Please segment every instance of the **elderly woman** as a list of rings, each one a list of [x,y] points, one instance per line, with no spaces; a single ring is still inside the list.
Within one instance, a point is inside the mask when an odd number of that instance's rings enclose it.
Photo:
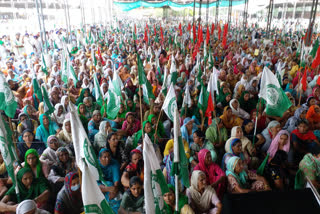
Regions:
[[[211,186],[207,184],[207,181],[205,173],[199,170],[196,170],[192,172],[191,181],[191,187],[187,189],[187,194],[191,208],[197,211],[197,213],[219,214],[221,213],[222,209],[222,204],[219,199],[215,191]]]
[[[219,198],[220,199],[222,199],[224,193],[226,188],[226,179],[224,171],[220,168],[218,164],[214,163],[213,162],[211,156],[212,156],[209,150],[205,149],[202,149],[198,154],[199,163],[195,166],[194,170],[199,170],[203,171],[206,175],[207,180],[207,184],[212,186],[216,191]]]
[[[43,178],[35,178],[31,169],[29,168],[22,168],[18,171],[17,176],[17,184],[19,192],[19,195],[16,194],[15,186],[12,186],[6,194],[1,201],[1,202],[6,203],[8,202],[19,203],[24,200],[29,199],[34,200],[37,204],[38,208],[39,207],[45,204],[48,199],[50,194],[49,191],[49,187],[45,179]]]
[[[34,213],[41,214],[49,214],[51,213],[47,211],[42,209],[37,208],[37,205],[35,201],[33,200],[28,199],[23,201],[16,207],[16,214]]]
[[[52,115],[51,120],[55,122],[60,126],[58,127],[62,127],[64,119],[65,119],[65,115],[63,107],[63,105],[59,103],[60,104],[56,104],[55,107],[54,115]]]
[[[65,176],[63,188],[58,193],[55,205],[54,214],[63,214],[67,213],[74,214],[82,213],[84,211],[82,199],[81,195],[80,182],[79,175],[75,172],[70,172]]]
[[[94,141],[94,136],[99,132],[99,128],[101,120],[101,116],[100,111],[96,110],[95,110],[92,115],[92,119],[89,121],[88,126],[88,136],[91,141]]]
[[[76,165],[74,161],[69,155],[68,151],[65,147],[61,147],[57,149],[56,154],[57,157],[56,162],[51,168],[48,178],[49,181],[54,184],[55,189],[59,191],[63,185],[64,179],[67,173],[75,171],[77,171]]]
[[[71,145],[72,143],[72,139],[71,126],[70,117],[66,117],[68,118],[65,118],[63,124],[62,131],[60,131],[57,135],[58,139],[67,145]]]
[[[60,129],[58,125],[54,122],[52,122],[49,116],[45,114],[41,114],[39,118],[40,122],[40,126],[37,128],[36,133],[36,139],[37,139],[45,143],[45,144],[47,143],[47,139],[50,135],[54,135],[57,133],[59,133]]]
[[[22,162],[24,161],[25,153],[26,153],[28,149],[34,149],[41,155],[46,148],[46,145],[42,142],[36,139],[34,139],[34,135],[32,131],[33,130],[25,129],[22,134],[22,138],[23,142],[18,143],[19,158]]]
[[[102,121],[100,124],[99,128],[99,132],[94,136],[94,140],[93,147],[96,153],[97,155],[101,149],[106,147],[107,139],[108,134],[112,132],[113,132],[109,122],[107,121]]]
[[[121,200],[120,200],[118,196],[119,192],[120,178],[120,167],[118,162],[112,158],[112,154],[110,150],[105,148],[104,148],[100,150],[99,155],[99,164],[101,168],[104,181],[99,181],[98,184],[101,190],[105,195],[105,197],[111,207],[116,214],[118,210],[119,209]]]
[[[231,100],[229,105],[232,110],[232,113],[242,119],[249,119],[250,117],[250,116],[246,111],[241,108],[240,109],[240,105],[238,101],[239,100],[233,99]]]
[[[45,162],[50,167],[57,161],[56,150],[63,144],[59,142],[59,139],[54,135],[52,135],[48,137],[48,142],[47,140],[48,147],[45,149],[40,157],[40,161]]]
[[[227,169],[226,173],[228,180],[228,191],[231,193],[247,193],[253,191],[261,191],[270,190],[270,188],[266,181],[263,177],[256,174],[250,171],[246,171],[244,165],[243,161],[238,157],[237,156],[233,156],[228,160],[227,165]],[[256,181],[251,184],[250,185],[249,180]]]
[[[278,121],[274,120],[270,122],[269,121],[268,127],[263,130],[262,134],[265,139],[265,143],[262,145],[261,150],[262,152],[266,153],[270,146],[273,139],[281,129],[280,124]]]

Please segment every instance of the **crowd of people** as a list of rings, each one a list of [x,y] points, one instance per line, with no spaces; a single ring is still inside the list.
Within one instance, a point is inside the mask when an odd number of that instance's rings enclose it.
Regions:
[[[176,210],[175,188],[179,189],[178,209],[180,213],[221,213],[224,194],[246,193],[257,191],[284,191],[303,187],[307,177],[316,188],[320,190],[320,87],[317,82],[319,67],[313,68],[311,64],[316,56],[311,50],[303,47],[305,32],[284,32],[280,29],[274,29],[271,33],[272,40],[266,38],[266,31],[256,26],[249,26],[245,29],[217,23],[206,26],[202,23],[182,22],[167,20],[117,20],[113,26],[89,26],[69,32],[64,29],[56,29],[46,33],[47,43],[42,45],[38,34],[18,33],[13,41],[5,34],[0,40],[1,70],[18,103],[15,115],[11,120],[19,163],[14,167],[19,190],[18,196],[6,169],[4,162],[1,157],[0,211],[23,213],[36,210],[40,213],[84,213],[80,186],[81,178],[76,162],[71,129],[70,106],[74,106],[96,154],[104,181],[96,181],[114,213],[144,213],[144,192],[143,135],[147,134],[152,142],[169,190],[162,195],[164,202],[163,212],[169,214]],[[168,80],[173,83],[180,116],[181,132],[185,154],[189,162],[190,188],[179,182],[179,186],[175,186],[175,178],[171,172],[174,160],[173,121],[161,110],[169,87]],[[280,117],[266,114],[266,102],[258,97],[264,67],[268,68],[278,77],[280,86],[293,104]],[[207,102],[199,104],[201,90],[207,91],[210,75],[214,70],[218,72],[218,89],[214,96],[214,110],[211,121],[206,113]],[[108,92],[116,75],[120,78],[121,101],[115,114],[109,114],[108,107],[112,102]],[[46,104],[35,91],[35,81],[47,90],[54,112],[49,114]],[[144,74],[153,91],[145,91],[141,84],[139,59],[142,61]],[[76,80],[70,73],[65,80],[63,75],[68,69],[64,61],[69,61],[75,74]],[[98,103],[95,77],[103,94],[104,101]],[[306,71],[307,90],[301,88],[301,79]],[[187,89],[192,103],[187,105],[183,103]],[[312,36],[312,44],[319,45],[315,32]],[[2,111],[1,116],[9,123],[8,117]],[[171,71],[174,64],[176,68],[177,76]],[[147,93],[152,93],[148,100],[143,99]]]

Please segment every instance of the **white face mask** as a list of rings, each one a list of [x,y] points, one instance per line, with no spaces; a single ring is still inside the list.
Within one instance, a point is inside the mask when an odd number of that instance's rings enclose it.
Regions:
[[[80,188],[80,184],[78,184],[74,186],[71,186],[71,190],[74,192],[78,190]]]

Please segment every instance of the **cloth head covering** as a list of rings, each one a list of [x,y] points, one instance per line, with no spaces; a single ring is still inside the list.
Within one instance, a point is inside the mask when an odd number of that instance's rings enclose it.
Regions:
[[[51,135],[57,134],[56,133],[56,132],[50,118],[47,114],[41,114],[39,118],[40,124],[40,128],[44,134],[45,135],[44,138],[46,142],[47,140],[47,138]],[[49,125],[48,128],[49,130],[46,129],[43,123],[43,117],[45,116],[47,117],[49,121]]]
[[[99,133],[103,135],[105,137],[107,137],[109,133],[105,132],[105,128],[108,123],[109,123],[109,125],[111,124],[107,121],[102,121],[99,126]]]
[[[197,209],[199,209],[199,213],[207,213],[211,207],[212,201],[212,197],[215,193],[216,194],[214,189],[209,185],[207,185],[203,193],[201,195],[198,189],[198,179],[201,175],[205,175],[205,173],[199,170],[195,170],[192,172],[191,181],[191,186],[189,189],[189,194],[190,192],[192,202],[194,203]]]
[[[47,144],[51,144],[49,143],[53,140],[57,140],[55,141],[59,142],[59,139],[54,135],[50,135],[47,140]]]
[[[317,108],[319,109],[320,107],[316,105],[312,105],[309,109],[307,113],[306,118],[309,122],[312,121],[316,122],[320,122],[320,113],[316,113],[315,110]]]
[[[92,116],[92,117],[96,115],[96,114],[100,114],[100,111],[98,110],[94,110]]]
[[[274,120],[270,122],[269,123],[267,127],[267,129],[270,129],[275,127],[281,124],[277,121],[275,120]]]
[[[33,200],[27,199],[29,200],[25,200],[20,203],[19,204],[16,210],[16,214],[24,214],[29,212],[33,210],[35,210],[36,212],[34,213],[37,213],[38,208],[37,210],[37,205],[34,200]]]
[[[62,130],[64,135],[68,141],[68,142],[72,142],[72,134],[67,131],[65,125],[66,127],[66,123],[69,122],[70,122],[70,118],[68,118],[66,117],[63,123],[63,125]]]
[[[59,147],[56,152],[56,155],[59,160],[59,155],[63,152],[67,152],[68,154],[68,149],[67,151],[66,147]]]
[[[65,177],[64,185],[67,192],[69,196],[72,201],[75,200],[74,193],[71,189],[73,177],[78,174],[75,172],[69,172]]]
[[[164,150],[164,157],[170,154],[169,151],[173,148],[174,144],[174,140],[172,139],[170,139],[167,143]]]
[[[64,111],[65,112],[67,112],[67,108],[66,110],[64,103],[65,105],[65,101],[68,97],[69,96],[65,95],[63,97],[62,95],[61,102],[59,102],[63,105]]]
[[[234,156],[230,158],[227,163],[227,169],[226,174],[227,176],[231,174],[237,181],[241,188],[245,188],[247,184],[247,174],[244,170],[238,174],[236,174],[234,170],[235,170],[237,164],[240,159],[239,157],[235,156]]]
[[[28,149],[26,153],[25,154],[25,160],[24,158],[25,164],[25,168],[30,168],[31,170],[31,166],[28,164],[27,160],[27,156],[31,154],[33,154],[36,158],[37,159],[36,164],[36,170],[37,174],[34,176],[37,178],[41,176],[43,176],[42,170],[42,166],[40,160],[39,161],[39,156],[38,152],[34,149]]]
[[[179,194],[178,209],[178,210],[180,214],[181,210],[184,206],[184,205],[188,204],[188,199],[185,195]],[[165,201],[164,202],[166,210],[166,213],[169,214],[174,214],[175,212],[168,204],[167,205]],[[174,194],[175,192],[175,188],[172,184],[168,184],[168,186],[169,190],[171,190]]]
[[[287,135],[288,139],[287,138],[287,142],[283,148],[283,150],[287,153],[289,152],[290,148],[290,136],[289,132],[285,130],[282,130],[278,132],[278,133],[272,141],[270,146],[267,152],[271,158],[273,158],[275,154],[278,150],[279,142],[281,136],[283,135]]]
[[[62,104],[60,103],[59,103],[55,105],[55,110],[54,112],[56,120],[57,118],[57,123],[62,124],[64,120],[65,116],[65,112]],[[58,115],[59,109],[61,106],[63,110],[60,116]]]

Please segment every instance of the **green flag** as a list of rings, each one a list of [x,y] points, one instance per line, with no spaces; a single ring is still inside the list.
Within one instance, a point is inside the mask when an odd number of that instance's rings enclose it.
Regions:
[[[176,96],[173,84],[171,84],[168,92],[164,101],[162,108],[162,109],[173,122],[174,118],[174,110],[177,106]]]
[[[204,113],[206,112],[208,101],[209,95],[209,91],[208,93],[207,89],[201,81],[201,90],[199,96],[198,102],[198,106],[203,112]]]
[[[41,88],[42,88],[43,99],[44,105],[44,112],[48,115],[52,114],[54,111],[55,110],[49,99],[49,98],[46,87],[43,84]]]
[[[77,77],[75,73],[74,69],[72,65],[69,57],[67,57],[67,63],[68,75],[68,79],[70,79],[70,77],[73,81],[75,88],[77,83],[77,80],[78,82]]]
[[[155,97],[153,93],[152,92],[152,87],[150,83],[147,79],[145,74],[142,62],[140,58],[140,56],[138,53],[138,71],[139,85],[142,86],[143,92],[143,98],[145,103],[149,105],[150,104],[149,99],[155,99]]]
[[[7,82],[6,81],[4,76],[0,72],[0,110],[3,110],[8,117],[13,118],[16,112],[17,107],[17,103],[15,100],[15,98]]]
[[[311,51],[309,54],[310,55],[314,58],[315,58],[317,51],[319,47],[319,42],[318,38],[315,42]]]
[[[289,109],[292,104],[288,97],[287,96],[282,89],[275,75],[266,67],[264,67],[261,80],[261,86],[259,94],[259,97],[264,99],[266,102],[266,111],[267,115],[281,117],[283,116],[283,113]]]
[[[42,64],[41,69],[47,76],[48,74],[48,72],[45,60],[43,53],[42,54]]]
[[[174,86],[175,85],[177,80],[178,74],[176,67],[176,64],[175,59],[172,53],[171,64],[170,68],[171,82]]]
[[[40,101],[41,102],[43,101],[42,94],[39,84],[38,80],[37,79],[35,72],[33,75],[32,84],[34,93],[38,96],[37,97]]]
[[[171,176],[178,175],[179,179],[181,179],[184,186],[188,188],[190,185],[189,181],[188,160],[186,156],[185,152],[181,135],[180,126],[180,122],[179,113],[177,107],[175,107],[174,114],[174,157],[172,167],[172,169],[170,173]]]

